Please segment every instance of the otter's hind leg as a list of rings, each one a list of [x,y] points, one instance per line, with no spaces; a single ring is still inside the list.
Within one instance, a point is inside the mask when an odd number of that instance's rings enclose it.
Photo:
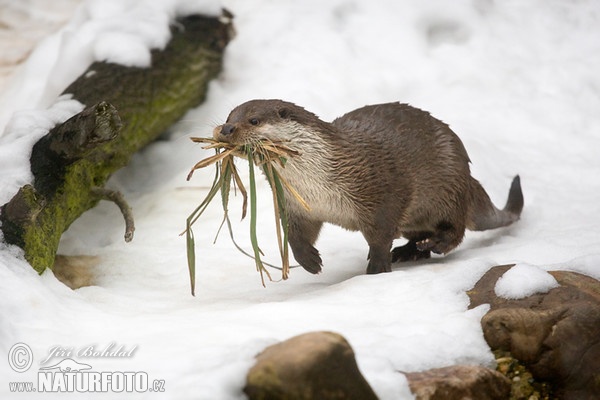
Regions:
[[[431,232],[406,232],[402,235],[410,241],[406,244],[392,249],[392,262],[415,261],[430,258],[431,252],[438,254],[446,254],[460,244],[464,236],[465,228],[464,224],[442,221],[436,225],[435,230]]]
[[[410,241],[402,246],[395,247],[391,252],[392,256],[392,263],[398,262],[415,261],[422,259],[428,259],[431,255],[429,250],[422,251],[417,248],[417,241]]]
[[[409,240],[405,245],[396,247],[391,251],[392,257],[392,263],[398,262],[415,261],[422,259],[429,259],[432,253],[428,250],[421,251],[417,247],[417,243],[432,236],[433,232],[404,232],[402,236]]]
[[[436,229],[431,236],[422,239],[416,242],[416,248],[420,251],[431,251],[437,254],[445,254],[447,253],[459,245],[464,237],[465,227],[464,223],[451,223],[446,221],[442,221],[436,225]]]
[[[320,272],[322,268],[322,261],[318,251],[313,245],[317,239],[323,223],[322,221],[318,221],[310,220],[303,216],[297,216],[293,214],[288,214],[288,242],[292,250],[295,260],[306,270],[311,273],[316,274]]]

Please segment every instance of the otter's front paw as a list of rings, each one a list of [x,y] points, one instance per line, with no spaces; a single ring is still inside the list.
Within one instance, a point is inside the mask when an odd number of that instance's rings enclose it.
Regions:
[[[312,246],[304,246],[300,248],[292,248],[293,253],[296,260],[305,270],[313,274],[321,273],[322,267],[322,261],[319,253],[317,249]]]

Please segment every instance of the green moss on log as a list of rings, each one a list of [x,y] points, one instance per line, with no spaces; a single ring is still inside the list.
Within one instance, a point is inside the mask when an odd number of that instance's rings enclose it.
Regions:
[[[73,134],[71,127],[64,135],[54,129],[34,146],[31,162],[35,180],[34,185],[21,188],[18,195],[2,207],[0,215],[5,241],[24,248],[26,260],[40,273],[53,265],[61,235],[83,213],[101,201],[94,188],[103,187],[113,172],[126,165],[133,154],[155,139],[179,119],[191,108],[197,106],[204,100],[210,80],[217,76],[221,68],[223,51],[229,40],[232,29],[229,21],[196,15],[178,19],[171,29],[172,37],[165,49],[152,51],[152,63],[150,68],[137,68],[102,62],[93,63],[85,73],[63,91],[88,107],[75,123],[80,125],[82,130],[93,136],[106,129],[100,141],[94,137],[87,141],[90,145],[81,151],[61,144],[60,140]],[[108,120],[98,116],[113,104],[122,123],[116,123],[112,114]]]

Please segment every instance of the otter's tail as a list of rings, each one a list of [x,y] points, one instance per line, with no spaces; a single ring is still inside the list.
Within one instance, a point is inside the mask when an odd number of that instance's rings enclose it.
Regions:
[[[523,207],[524,201],[520,183],[520,178],[517,174],[513,180],[510,189],[507,202],[504,208],[500,210],[496,208],[483,188],[477,180],[471,178],[471,206],[469,212],[467,223],[467,228],[471,230],[480,231],[506,226],[518,220]]]

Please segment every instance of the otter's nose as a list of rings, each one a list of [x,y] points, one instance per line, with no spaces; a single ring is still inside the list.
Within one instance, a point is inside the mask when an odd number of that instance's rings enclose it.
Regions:
[[[223,125],[221,129],[221,135],[226,136],[230,135],[234,132],[235,128],[235,125],[226,123],[226,124]]]

